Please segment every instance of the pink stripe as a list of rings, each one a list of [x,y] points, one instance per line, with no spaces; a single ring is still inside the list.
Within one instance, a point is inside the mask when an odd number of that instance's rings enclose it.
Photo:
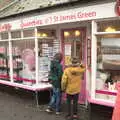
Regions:
[[[103,94],[112,95],[116,96],[117,94],[117,92],[113,92],[105,90],[96,90],[96,93]]]
[[[24,78],[16,77],[12,77],[15,79],[19,81],[22,81],[20,80],[25,81],[35,83],[37,81],[33,80],[32,80]],[[10,76],[6,75],[0,75],[0,78],[10,78]]]
[[[0,78],[11,78],[7,75],[0,75]]]
[[[37,81],[33,80],[32,80],[24,78],[16,77],[12,77],[15,79],[19,81],[22,81],[20,80],[25,81],[35,83]]]

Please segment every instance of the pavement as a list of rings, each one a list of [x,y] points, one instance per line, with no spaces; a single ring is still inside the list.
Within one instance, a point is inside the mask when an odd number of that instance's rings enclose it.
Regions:
[[[48,92],[43,92],[39,93],[39,106],[36,106],[35,97],[33,92],[29,91],[25,91],[22,89],[15,88],[3,86],[0,85],[0,120],[65,120],[66,111],[66,105],[63,101],[62,108],[62,112],[60,115],[56,115],[54,112],[51,114],[46,113],[45,110],[49,101],[49,96]],[[89,109],[82,105],[79,105],[78,109],[79,113],[79,120],[111,120],[112,112],[113,108],[103,106],[92,104],[91,105],[90,109]]]
[[[66,105],[64,102],[62,105],[62,113],[60,115],[56,115],[54,112],[50,114],[51,113],[46,113],[45,110],[47,107],[47,106],[49,99],[43,99],[45,94],[46,93],[40,93],[41,99],[39,99],[39,106],[36,106],[34,98],[33,93],[29,91],[26,91],[26,92],[17,88],[12,88],[4,86],[0,86],[0,120],[65,120],[66,110]],[[78,110],[79,112],[80,119],[78,120],[88,120],[88,110],[83,106],[79,106]]]

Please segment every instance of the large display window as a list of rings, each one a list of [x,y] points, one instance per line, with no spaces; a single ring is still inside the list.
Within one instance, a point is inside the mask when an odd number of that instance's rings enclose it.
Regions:
[[[9,81],[10,79],[10,74],[9,69],[10,71],[10,65],[8,61],[9,59],[9,45],[8,41],[3,41],[1,42],[0,43],[0,79]]]
[[[25,84],[29,83],[31,85],[33,83],[35,83],[35,50],[34,52],[35,44],[34,39],[29,40],[29,39],[27,40],[20,40],[12,41],[12,57],[13,55],[12,59],[13,73],[14,82],[22,83]]]
[[[94,65],[92,65],[92,71],[94,73],[92,77],[96,80],[95,81],[93,80],[92,87],[92,91],[94,88],[95,92],[95,96],[92,97],[95,97],[97,99],[102,99],[100,100],[115,102],[116,94],[117,93],[116,86],[117,83],[120,79],[120,21],[116,20],[108,20],[106,21],[101,21],[93,22],[92,27],[94,27],[93,30],[93,38],[92,45],[94,42],[94,46],[92,48],[92,64],[94,63]]]
[[[47,30],[46,29],[34,28],[29,28],[29,29],[4,32],[0,33],[0,80],[8,81],[12,83],[14,83],[31,86],[42,85],[40,84],[48,82],[48,75],[50,64],[50,62],[55,54],[56,53],[59,51],[60,51],[60,42],[57,38],[56,35],[56,31],[51,29]]]

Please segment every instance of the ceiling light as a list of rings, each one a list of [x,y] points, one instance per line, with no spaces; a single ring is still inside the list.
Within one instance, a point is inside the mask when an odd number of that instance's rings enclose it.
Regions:
[[[43,32],[42,37],[47,37],[48,36],[45,32],[44,34]]]
[[[66,31],[64,33],[65,38],[66,37],[70,36],[70,33]]]
[[[78,30],[75,31],[75,36],[78,37],[76,36],[80,36],[80,31]]]

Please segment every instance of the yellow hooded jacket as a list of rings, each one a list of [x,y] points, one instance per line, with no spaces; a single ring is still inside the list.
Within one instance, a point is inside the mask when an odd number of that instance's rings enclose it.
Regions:
[[[81,83],[82,75],[85,70],[85,67],[76,66],[72,66],[70,67],[69,67],[65,69],[62,77],[61,86],[62,90],[66,92],[67,94],[71,94],[71,95],[79,93],[81,89]]]

